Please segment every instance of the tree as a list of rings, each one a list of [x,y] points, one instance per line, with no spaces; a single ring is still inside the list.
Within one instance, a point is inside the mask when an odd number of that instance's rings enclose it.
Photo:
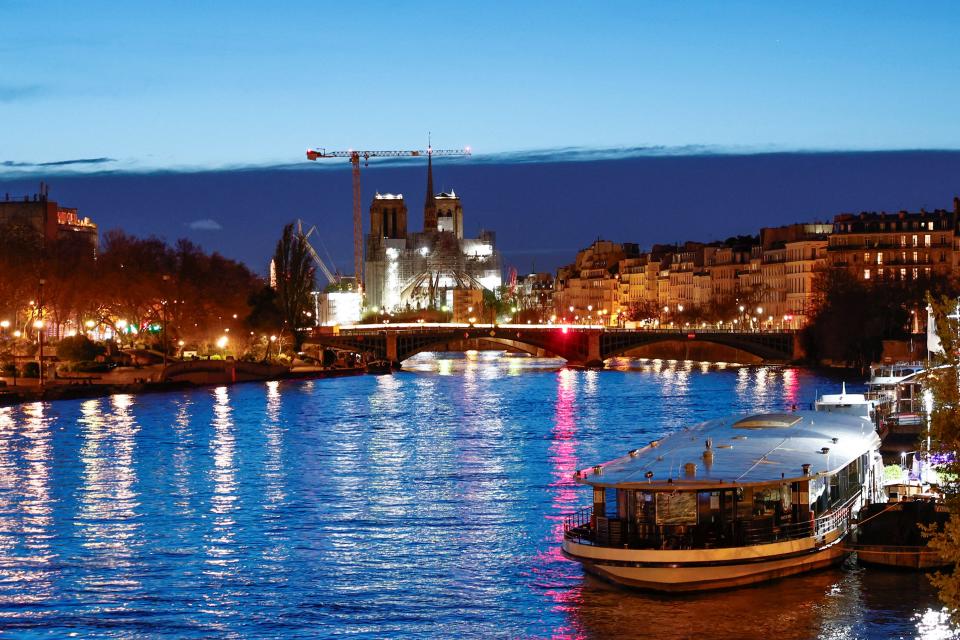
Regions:
[[[314,280],[315,270],[303,235],[294,231],[294,226],[291,222],[284,227],[281,238],[278,242],[273,259],[276,273],[276,283],[277,303],[285,326],[292,332],[295,350],[299,352],[303,337],[297,329],[310,325],[310,318],[307,314],[311,307],[310,295],[315,287]]]
[[[660,308],[658,304],[649,300],[644,300],[637,302],[631,303],[626,312],[626,319],[632,321],[641,321],[659,318]]]
[[[911,313],[922,307],[922,301],[927,291],[954,291],[954,285],[947,279],[932,278],[922,283],[889,280],[872,283],[862,281],[845,269],[827,269],[816,276],[814,285],[817,296],[810,322],[800,336],[810,360],[818,361],[826,359],[851,364],[862,369],[881,358],[884,339],[904,339],[909,336]]]
[[[59,360],[76,362],[91,361],[104,352],[104,348],[89,340],[86,336],[80,335],[63,338],[57,345],[57,356]]]
[[[950,611],[955,623],[960,623],[960,460],[957,456],[960,451],[960,356],[960,321],[949,317],[956,308],[956,300],[946,296],[935,299],[931,296],[930,301],[936,320],[937,331],[944,351],[935,361],[944,367],[930,370],[925,385],[933,394],[933,406],[929,423],[929,433],[932,451],[942,463],[939,471],[942,482],[941,486],[951,515],[943,530],[939,532],[927,532],[931,536],[929,545],[945,559],[955,564],[953,570],[932,574],[931,581],[938,589],[940,598]]]
[[[283,316],[277,304],[277,292],[269,286],[265,286],[261,289],[251,294],[248,299],[248,304],[250,311],[245,320],[248,327],[255,332],[274,334],[280,331],[283,325]]]

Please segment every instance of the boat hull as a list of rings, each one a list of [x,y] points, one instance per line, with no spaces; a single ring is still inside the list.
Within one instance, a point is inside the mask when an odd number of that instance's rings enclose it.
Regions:
[[[880,545],[857,545],[852,548],[857,554],[857,561],[862,564],[874,566],[919,570],[935,569],[945,567],[952,564],[940,557],[938,553],[925,547]]]
[[[563,548],[566,555],[582,563],[586,571],[600,578],[618,585],[638,589],[670,593],[705,591],[745,586],[825,568],[842,562],[850,553],[841,543],[819,548],[814,547],[812,539],[754,547],[683,552],[634,551],[628,550],[602,549],[604,557],[598,557],[598,548],[566,540]]]

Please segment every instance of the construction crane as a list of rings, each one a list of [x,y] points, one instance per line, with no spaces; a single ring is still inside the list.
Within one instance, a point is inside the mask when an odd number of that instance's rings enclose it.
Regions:
[[[308,239],[316,230],[316,226],[312,226],[305,234],[303,230],[303,220],[297,219],[297,233],[308,250],[309,253],[328,281],[329,284],[340,284],[340,278],[339,274],[334,274],[326,265]]]
[[[353,191],[354,260],[355,278],[359,292],[363,294],[362,269],[362,229],[360,167],[361,158],[366,167],[370,158],[387,157],[397,158],[404,157],[439,156],[467,156],[471,154],[470,147],[460,150],[436,150],[429,146],[426,150],[368,151],[349,150],[345,151],[328,151],[324,148],[310,149],[306,151],[306,159],[314,161],[318,159],[335,158],[347,158],[352,165]]]

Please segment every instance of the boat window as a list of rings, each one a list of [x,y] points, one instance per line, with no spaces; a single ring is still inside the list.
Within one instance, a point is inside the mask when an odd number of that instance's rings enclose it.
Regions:
[[[680,492],[670,493],[662,492],[656,494],[656,524],[661,525],[681,525],[697,523],[697,494],[692,492]]]
[[[785,509],[789,509],[790,505],[790,492],[788,486],[776,486],[772,487],[757,488],[754,492],[754,502],[753,516],[770,516],[772,515],[781,516]]]
[[[634,518],[637,523],[646,523],[651,524],[655,522],[655,513],[654,498],[652,493],[641,491],[636,491],[634,499]]]

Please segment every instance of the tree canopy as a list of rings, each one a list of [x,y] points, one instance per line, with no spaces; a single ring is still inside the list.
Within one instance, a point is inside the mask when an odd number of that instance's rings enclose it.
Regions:
[[[273,257],[276,276],[276,303],[286,327],[292,333],[295,349],[299,350],[302,343],[302,337],[298,329],[314,324],[309,313],[312,309],[311,292],[315,290],[315,271],[306,242],[302,235],[295,231],[293,223],[285,225]]]

